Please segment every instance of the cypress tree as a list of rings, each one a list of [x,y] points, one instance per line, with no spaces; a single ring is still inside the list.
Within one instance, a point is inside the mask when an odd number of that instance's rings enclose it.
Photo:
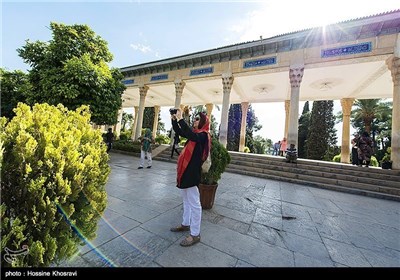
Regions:
[[[336,132],[334,128],[335,118],[333,115],[333,101],[314,101],[310,120],[310,125],[307,137],[307,158],[312,159],[318,160],[322,160],[326,159],[326,155],[328,154],[330,145],[336,141]]]
[[[309,108],[309,102],[307,101],[304,105],[301,117],[299,119],[298,143],[298,156],[301,158],[305,158],[307,149],[306,146],[307,136],[310,123],[310,118],[311,116]]]

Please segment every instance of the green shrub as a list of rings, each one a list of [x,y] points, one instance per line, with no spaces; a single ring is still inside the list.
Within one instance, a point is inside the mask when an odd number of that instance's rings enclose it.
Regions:
[[[391,147],[388,147],[383,157],[382,158],[381,163],[387,162],[391,162]]]
[[[335,155],[332,160],[333,162],[337,162],[340,163],[341,161],[341,154],[337,154],[339,155]]]
[[[114,142],[113,145],[112,149],[117,150],[125,151],[129,152],[140,153],[141,147],[141,146],[140,142],[136,141],[134,142],[131,140],[118,140]]]
[[[210,170],[206,173],[202,173],[201,178],[201,183],[209,185],[217,184],[220,179],[222,174],[230,162],[231,158],[227,150],[217,139],[213,138],[212,140],[211,153],[211,161],[212,159]]]
[[[160,134],[155,137],[155,142],[159,145],[163,144],[167,144],[170,143],[170,138],[166,135]]]
[[[11,263],[2,258],[2,267],[14,266],[35,267],[48,266],[53,263],[57,263],[70,257],[77,252],[78,245],[83,243],[82,236],[89,240],[94,238],[98,221],[105,209],[107,200],[105,186],[110,170],[105,145],[100,131],[92,128],[90,124],[90,115],[88,106],[83,106],[74,111],[69,111],[60,104],[56,107],[45,104],[37,104],[32,108],[20,102],[15,110],[16,115],[8,124],[3,117],[1,123],[0,140],[4,147],[3,162],[1,173],[1,192],[2,196],[1,215],[1,252],[21,250],[25,246],[29,247],[27,254],[18,256]]]
[[[379,163],[377,159],[375,158],[377,157],[371,156],[371,159],[370,164],[375,167],[378,167],[379,165]]]
[[[124,130],[126,131],[121,131],[120,133],[119,140],[127,140],[131,139],[132,133],[132,131],[130,130]]]

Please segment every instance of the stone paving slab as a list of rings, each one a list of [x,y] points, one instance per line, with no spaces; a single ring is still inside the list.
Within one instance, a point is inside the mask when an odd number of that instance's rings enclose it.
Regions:
[[[58,265],[68,267],[271,267],[400,267],[400,203],[398,202],[315,188],[301,185],[225,172],[220,180],[213,209],[202,212],[201,242],[192,247],[184,248],[179,245],[185,234],[169,232],[169,228],[182,222],[182,204],[180,190],[175,187],[176,163],[153,160],[153,169],[137,170],[139,158],[127,155],[111,153],[111,173],[106,188],[108,195],[108,204],[98,228],[97,238],[91,241],[92,246],[82,246],[75,257]]]

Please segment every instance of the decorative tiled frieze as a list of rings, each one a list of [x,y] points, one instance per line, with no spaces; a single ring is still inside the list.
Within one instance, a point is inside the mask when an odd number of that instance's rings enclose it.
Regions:
[[[276,57],[270,57],[268,58],[253,60],[244,61],[243,66],[243,68],[250,68],[264,66],[275,64],[276,64]]]
[[[206,68],[194,69],[190,71],[190,76],[201,75],[213,73],[213,67],[208,67]]]
[[[326,49],[321,50],[321,57],[324,58],[337,56],[354,54],[361,53],[370,52],[372,49],[372,43],[370,42],[365,42],[367,43],[363,43],[346,46],[342,47]]]
[[[125,85],[129,85],[134,84],[134,79],[127,79],[129,80],[124,80],[121,82]]]
[[[168,79],[168,74],[162,74],[158,75],[155,75],[151,77],[151,81],[155,81],[164,80]]]

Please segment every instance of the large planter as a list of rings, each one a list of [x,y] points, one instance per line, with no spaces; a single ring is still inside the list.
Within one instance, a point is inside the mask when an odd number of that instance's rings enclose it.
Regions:
[[[382,169],[392,169],[392,162],[382,162]]]
[[[218,184],[212,185],[199,184],[199,187],[198,187],[200,195],[200,200],[202,208],[203,209],[210,209],[212,208],[214,203],[216,190],[217,190]]]

